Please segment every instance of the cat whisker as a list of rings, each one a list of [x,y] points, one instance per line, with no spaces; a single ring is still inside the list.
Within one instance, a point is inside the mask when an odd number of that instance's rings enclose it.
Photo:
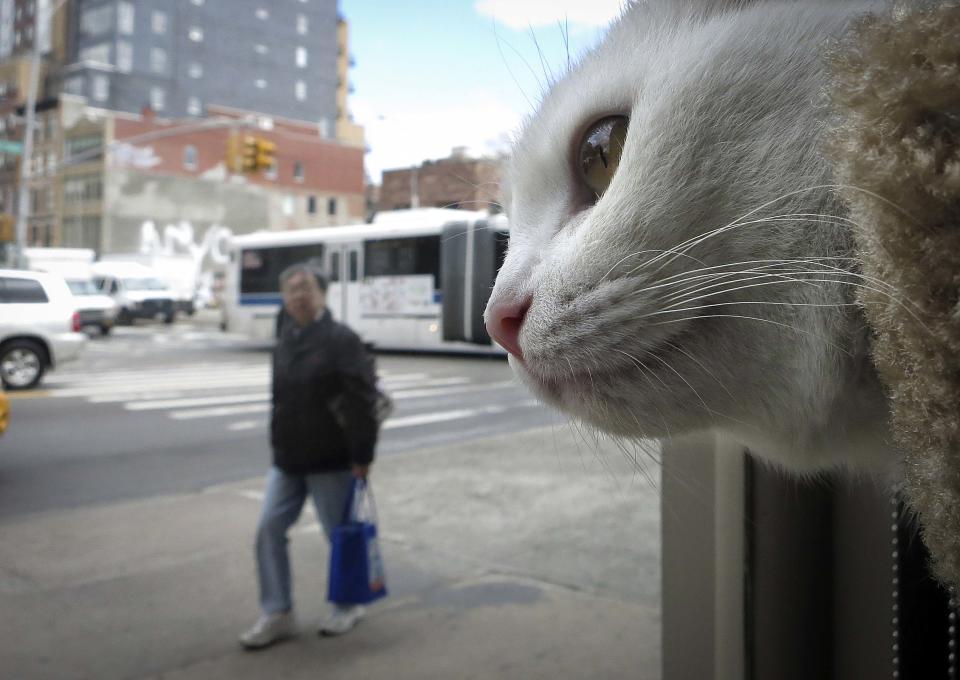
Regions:
[[[556,81],[551,70],[548,69],[544,54],[541,48],[532,24],[528,24],[529,32],[539,57],[545,80],[547,87],[552,87]]]
[[[763,278],[759,276],[737,281],[726,281],[716,286],[707,286],[698,291],[691,291],[685,296],[674,296],[663,301],[675,300],[679,297],[684,298],[662,309],[667,312],[678,304],[687,304],[697,300],[720,296],[724,294],[750,288],[780,284],[792,281],[813,284],[826,283],[868,290],[888,299],[900,307],[928,332],[933,333],[923,321],[907,304],[913,305],[919,312],[919,307],[910,301],[902,299],[883,290],[854,281],[845,280],[845,277],[853,277],[858,276],[848,272],[844,272],[841,278],[800,279],[785,281],[770,281],[731,288],[721,288],[716,291],[717,286]],[[839,303],[795,303],[774,301],[749,303],[734,301],[728,301],[720,304],[761,304],[824,307],[843,307],[847,306],[858,307],[862,306],[861,302]],[[808,272],[812,275],[827,276],[822,272]],[[709,289],[714,289],[709,294],[694,294],[703,292]]]
[[[745,278],[730,280],[728,276],[738,276],[742,272],[738,272],[715,277],[707,280],[713,282],[706,285],[701,281],[696,284],[663,299],[663,301],[667,302],[717,289],[727,285],[751,281],[759,279],[778,279],[774,281],[766,281],[763,285],[771,285],[791,283],[803,283],[819,288],[820,286],[814,281],[795,278],[789,275],[795,272],[777,273],[771,273],[757,272],[753,275]],[[725,292],[731,292],[739,288],[725,289]]]
[[[637,292],[648,292],[657,289],[720,276],[728,276],[766,270],[772,267],[810,263],[816,264],[823,260],[835,260],[842,261],[850,258],[804,258],[785,260],[753,260],[727,263],[685,271],[658,279],[657,283],[646,287]],[[736,266],[750,265],[757,264],[762,266],[753,267],[746,269],[730,271],[714,271]],[[839,267],[838,270],[846,271]],[[700,272],[711,272],[701,274]],[[697,276],[690,276],[697,273]]]
[[[649,324],[651,326],[663,325],[715,318],[724,318],[746,320],[769,324],[784,328],[797,333],[810,336],[846,355],[851,356],[850,352],[825,338],[815,333],[784,323],[773,320],[743,315],[723,314],[697,314],[697,315],[663,321]]]
[[[501,39],[497,32],[496,25],[496,19],[492,24],[495,41],[501,60],[506,68],[511,78],[526,101],[531,110],[536,108],[516,77],[507,60],[503,51],[503,45],[506,44],[511,50],[515,52],[528,69],[534,75],[534,79],[539,83],[533,70],[518,50]]]
[[[600,283],[607,279],[608,276],[618,267],[627,260],[637,256],[649,253],[662,253],[668,251],[660,250],[640,250],[625,256],[615,263],[597,282]],[[692,256],[684,254],[684,256],[705,267],[707,266],[704,262]],[[636,268],[626,273],[627,276],[631,275],[644,265],[641,265]]]
[[[724,390],[731,399],[736,400],[736,398],[733,394],[720,379],[716,377],[716,375],[704,366],[702,362],[683,349],[679,346],[669,341],[664,341],[664,344],[670,347],[674,350],[682,354],[695,363]]]
[[[844,222],[847,218],[814,214],[796,213],[792,214],[788,214],[769,216],[748,221],[737,221],[706,232],[696,237],[691,238],[677,246],[675,255],[680,255],[722,234],[732,230],[750,226],[762,225],[777,221],[794,222],[810,222],[824,226],[847,227],[855,225],[852,221]],[[665,261],[654,273],[658,272],[676,260],[676,256]],[[660,258],[654,258],[649,264]],[[811,219],[810,216],[816,217],[820,219]]]

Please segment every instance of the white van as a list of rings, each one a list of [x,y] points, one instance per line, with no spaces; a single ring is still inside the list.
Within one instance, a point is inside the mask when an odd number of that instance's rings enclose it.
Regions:
[[[114,261],[100,261],[93,264],[93,279],[101,293],[111,296],[118,306],[117,324],[127,324],[138,318],[149,319],[161,318],[165,323],[173,323],[176,314],[174,294],[153,269],[136,262]]]
[[[92,249],[71,248],[33,247],[24,249],[28,268],[35,271],[47,272],[61,276],[65,279],[75,298],[75,304],[80,316],[80,323],[83,328],[95,327],[104,335],[108,334],[114,325],[119,307],[112,298],[101,293],[92,280],[92,266],[96,256]]]

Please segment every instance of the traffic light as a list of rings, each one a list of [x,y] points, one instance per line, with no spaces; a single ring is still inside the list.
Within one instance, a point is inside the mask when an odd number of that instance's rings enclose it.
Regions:
[[[4,213],[0,215],[0,242],[12,242],[16,240],[15,218],[9,214]]]
[[[256,158],[256,169],[268,169],[274,166],[274,155],[276,148],[276,144],[265,139],[261,138],[255,138]]]
[[[276,147],[274,143],[262,138],[248,135],[240,136],[233,135],[229,138],[227,153],[227,164],[231,171],[248,173],[273,167]]]
[[[276,147],[275,144],[259,137],[245,136],[243,140],[242,163],[242,170],[245,172],[254,172],[272,167],[274,162],[273,155]]]

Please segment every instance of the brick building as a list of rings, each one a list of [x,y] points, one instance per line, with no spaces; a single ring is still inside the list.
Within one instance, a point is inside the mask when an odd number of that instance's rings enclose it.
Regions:
[[[253,117],[232,109],[210,107],[212,117],[204,121],[159,119],[149,110],[137,115],[85,108],[64,126],[65,160],[62,176],[63,198],[61,246],[88,247],[104,253],[136,251],[142,223],[148,220],[161,224],[189,221],[201,232],[212,224],[225,225],[238,234],[265,228],[277,230],[338,225],[363,221],[365,214],[363,171],[363,149],[324,138],[314,124],[263,116]],[[276,144],[274,168],[254,174],[237,175],[227,167],[227,150],[231,136],[253,134]],[[65,112],[71,99],[64,96]]]
[[[378,201],[378,209],[384,211],[420,207],[442,207],[475,210],[494,209],[499,198],[500,160],[491,158],[469,158],[463,148],[457,147],[448,158],[425,162],[418,167],[388,170],[383,172]]]

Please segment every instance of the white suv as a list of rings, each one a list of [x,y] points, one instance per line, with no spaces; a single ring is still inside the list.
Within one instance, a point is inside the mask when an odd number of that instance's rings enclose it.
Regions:
[[[24,389],[37,386],[47,369],[77,357],[86,343],[86,336],[80,332],[80,316],[76,309],[75,300],[63,278],[50,274],[21,270],[0,270],[0,378],[7,389]]]

